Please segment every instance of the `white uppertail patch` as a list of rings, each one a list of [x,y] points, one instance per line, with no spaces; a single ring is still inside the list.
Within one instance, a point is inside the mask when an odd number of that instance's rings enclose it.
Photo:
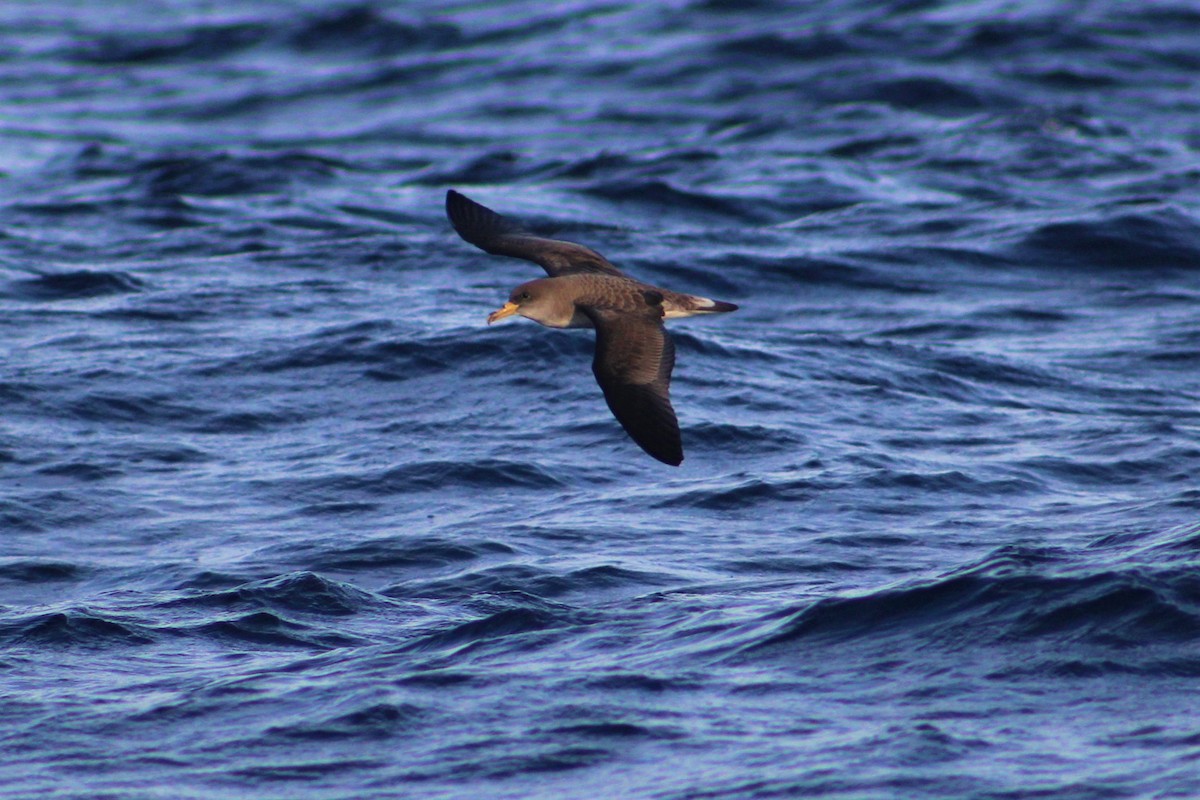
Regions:
[[[682,302],[673,302],[664,304],[664,318],[679,318],[702,314],[725,313],[737,310],[738,306],[730,303],[692,295],[683,295],[681,298]]]

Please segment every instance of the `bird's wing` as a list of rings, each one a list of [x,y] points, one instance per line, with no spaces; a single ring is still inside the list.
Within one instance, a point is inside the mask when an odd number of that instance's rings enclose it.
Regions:
[[[662,323],[662,295],[656,292],[644,292],[647,303],[644,310],[618,310],[595,307],[581,307],[596,328],[596,344],[593,371],[612,413],[635,442],[651,456],[665,463],[678,466],[683,459],[680,430],[669,396],[669,382],[674,363],[674,346]]]
[[[521,228],[518,224],[450,189],[446,197],[446,212],[455,230],[464,240],[489,253],[520,258],[539,264],[552,277],[581,273],[594,273],[623,276],[622,272],[593,250],[580,244],[538,237]]]

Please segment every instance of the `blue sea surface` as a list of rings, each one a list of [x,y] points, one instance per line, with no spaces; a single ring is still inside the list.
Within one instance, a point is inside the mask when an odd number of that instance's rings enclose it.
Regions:
[[[725,800],[759,798],[1054,800],[1200,798],[1200,6],[1187,0],[787,2],[783,0],[335,3],[312,0],[45,0],[0,4],[0,798],[440,798]],[[674,469],[642,454],[611,416],[591,373],[593,333],[484,321],[537,266],[481,253],[455,236],[442,207],[449,187],[555,238],[582,242],[648,283],[737,303],[737,313],[670,322],[678,357],[672,388],[687,460]]]

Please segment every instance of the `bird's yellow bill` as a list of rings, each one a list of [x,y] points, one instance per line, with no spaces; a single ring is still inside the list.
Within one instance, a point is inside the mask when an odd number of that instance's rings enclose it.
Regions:
[[[516,303],[511,302],[507,302],[499,309],[490,314],[486,320],[489,325],[499,320],[510,316],[516,313],[519,307]]]

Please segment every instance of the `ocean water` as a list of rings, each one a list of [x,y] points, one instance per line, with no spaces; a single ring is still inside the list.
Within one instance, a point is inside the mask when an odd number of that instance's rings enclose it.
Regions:
[[[1200,797],[1200,10],[1193,2],[938,2],[624,1],[360,4],[272,0],[47,0],[0,4],[0,798],[959,798],[1073,800]],[[738,313],[670,323],[678,353],[673,388],[687,458],[677,470],[646,457],[612,420],[591,374],[592,333],[483,321],[537,266],[484,254],[456,238],[443,213],[452,187],[539,231],[592,246],[644,281],[740,304]]]

